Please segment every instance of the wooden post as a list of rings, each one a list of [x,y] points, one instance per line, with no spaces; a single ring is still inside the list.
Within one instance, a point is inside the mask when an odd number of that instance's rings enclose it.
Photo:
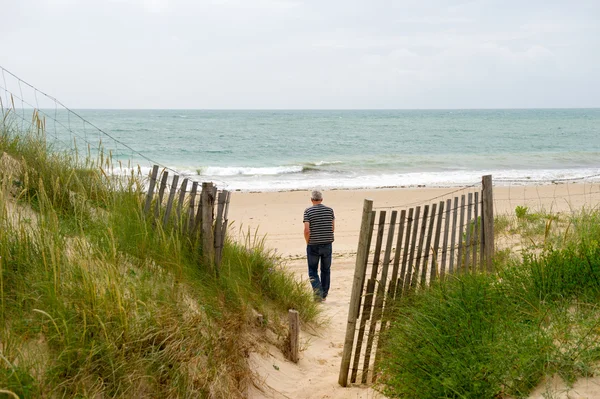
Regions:
[[[193,181],[195,182],[192,183],[192,188],[190,193],[190,197],[188,213],[188,229],[191,234],[194,231],[195,227],[194,225],[195,207],[195,206],[197,194],[198,182]]]
[[[431,243],[433,236],[433,230],[435,223],[435,217],[437,208],[437,204],[433,203],[431,207],[431,215],[430,217],[426,243],[423,252],[423,262],[421,278],[421,286],[424,287],[426,283],[427,273],[428,275],[428,269],[427,269],[429,257],[429,253],[431,249]]]
[[[229,206],[231,198],[231,192],[229,191],[225,191],[227,194],[225,201],[225,207],[224,211],[223,220],[222,238],[221,242],[224,243],[225,241],[227,231],[228,223],[228,214]]]
[[[363,282],[365,274],[369,248],[366,246],[369,239],[373,204],[372,200],[364,199],[363,210],[357,253],[355,270],[349,307],[344,346],[342,357],[338,382],[343,387],[347,386],[349,369],[353,346],[358,309],[359,300],[362,293]]]
[[[214,205],[213,186],[212,182],[202,182],[202,189],[201,201],[202,211],[202,223],[201,227],[202,241],[202,252],[204,260],[207,266],[214,268],[214,244],[213,221],[213,209]],[[217,273],[219,272],[215,269]]]
[[[222,234],[223,228],[223,220],[225,204],[228,195],[227,191],[223,191],[218,194],[216,219],[214,233],[215,262],[215,267],[218,273],[221,261],[222,250],[223,246],[223,238]]]
[[[205,191],[202,187],[201,189],[200,196],[200,200],[196,213],[194,221],[194,228],[192,232],[194,234],[199,230],[201,231],[202,222],[203,218],[203,206],[204,204],[202,199]],[[211,192],[212,194],[212,189]]]
[[[480,261],[480,267],[481,271],[486,271],[484,244],[485,241],[484,226],[483,201],[483,190],[479,193],[481,194],[481,198],[482,200],[480,205],[481,207],[481,226],[479,238],[479,243],[480,255],[479,253]]]
[[[472,193],[468,193],[468,200],[467,215],[465,237],[464,258],[465,272],[468,273],[470,268],[472,269],[470,264],[471,236],[471,221],[472,221],[471,217],[473,196]]]
[[[417,258],[415,262],[413,276],[411,282],[411,288],[415,288],[418,280],[420,268],[421,258],[423,257],[424,237],[425,239],[426,226],[429,210],[429,205],[425,205],[424,208],[418,244],[417,251]]]
[[[144,211],[146,215],[149,213],[156,183],[159,168],[158,165],[154,165],[150,176],[150,181],[144,208]]]
[[[448,238],[450,226],[450,217],[451,203],[451,199],[446,199],[446,208],[445,223],[443,243],[442,255],[442,259],[440,269],[440,276],[443,277],[446,271],[446,263],[448,251]]]
[[[177,219],[176,221],[177,225],[179,225],[181,221],[181,214],[185,197],[187,186],[188,180],[189,179],[185,178],[182,183],[181,188],[180,186],[180,191],[178,203],[176,210]]]
[[[413,268],[414,260],[414,254],[416,245],[416,241],[418,232],[418,228],[420,216],[420,206],[417,206],[415,209],[414,223],[413,228],[411,239],[410,255],[409,256],[403,291],[406,292],[410,289],[411,285]]]
[[[174,199],[176,194],[179,175],[175,175],[173,178],[166,209],[165,214],[163,220],[163,226],[166,227],[172,208]]]
[[[402,210],[400,214],[400,219],[397,238],[392,275],[390,280],[390,284],[388,290],[388,297],[390,300],[394,298],[396,290],[398,276],[400,264],[402,244],[405,223],[406,217],[406,210]]]
[[[166,188],[168,176],[168,172],[167,171],[163,171],[163,173],[159,190],[159,197],[156,203],[155,208],[155,218],[158,219],[159,217],[160,211],[160,207],[162,206],[164,194]]]
[[[458,243],[458,251],[456,271],[459,273],[465,273],[463,262],[463,253],[464,249],[463,242],[464,226],[465,210],[465,206],[466,196],[461,194],[460,218],[459,226]]]
[[[450,246],[451,250],[449,268],[449,272],[452,273],[454,272],[455,255],[456,241],[457,217],[459,211],[458,204],[458,197],[454,197],[454,204],[452,226],[451,237],[451,241]],[[456,268],[458,271],[458,266]]]
[[[440,200],[439,205],[439,209],[437,218],[437,222],[435,235],[433,247],[433,252],[431,264],[430,277],[430,283],[436,279],[437,275],[438,256],[439,244],[441,234],[443,213],[444,213],[444,202]]]
[[[484,247],[487,269],[490,273],[493,269],[493,258],[495,250],[494,245],[494,223],[493,200],[493,196],[492,175],[487,175],[482,177],[483,195],[482,194],[483,206],[482,215],[484,224],[483,228],[484,242]]]
[[[369,232],[366,246],[367,248],[367,257],[365,257],[365,267],[363,268],[364,272],[362,279],[363,284],[360,289],[361,295],[359,296],[358,307],[358,312],[356,316],[358,318],[360,315],[360,310],[362,302],[363,297],[362,293],[364,289],[364,284],[366,279],[366,275],[368,260],[368,256],[370,251],[372,239],[374,228],[376,213],[377,212],[372,210],[370,220],[370,225],[368,229]]]
[[[474,196],[474,228],[472,240],[472,247],[473,270],[476,271],[477,269],[477,254],[478,246],[479,224],[479,215],[478,211],[479,203],[478,205],[479,199],[479,193],[475,191]]]
[[[297,363],[299,359],[299,340],[300,326],[299,313],[295,310],[291,309],[288,314],[289,316],[289,328],[290,356],[290,360],[295,363]]]
[[[397,284],[396,289],[394,296],[396,298],[402,295],[405,289],[405,285],[406,277],[409,272],[407,264],[408,264],[409,251],[411,236],[411,229],[412,225],[414,208],[410,208],[408,213],[406,229],[406,234],[404,246],[403,251],[402,263],[400,277]]]

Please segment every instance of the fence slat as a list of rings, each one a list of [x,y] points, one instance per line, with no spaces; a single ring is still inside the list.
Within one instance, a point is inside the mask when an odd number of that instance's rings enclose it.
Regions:
[[[484,239],[484,222],[483,201],[483,191],[481,191],[481,198],[482,200],[480,206],[481,204],[481,226],[479,238],[480,261],[480,267],[482,271],[484,271],[486,267],[485,262]]]
[[[450,223],[451,199],[446,199],[446,210],[445,221],[444,234],[443,243],[442,258],[440,270],[440,276],[442,277],[445,275],[448,250],[448,243]]]
[[[402,210],[400,214],[400,218],[396,245],[392,275],[390,280],[390,284],[388,290],[388,297],[393,298],[395,297],[395,294],[400,264],[401,256],[402,242],[404,231],[404,226],[406,218],[406,210]]]
[[[471,234],[471,225],[472,217],[471,219],[472,207],[472,203],[473,197],[472,193],[468,193],[468,204],[467,211],[466,230],[464,234],[465,236],[465,241],[464,254],[465,258],[464,262],[465,266],[465,271],[467,274],[470,270],[470,266]]]
[[[460,215],[459,234],[458,249],[457,266],[456,270],[459,274],[465,272],[463,265],[463,239],[464,229],[465,207],[465,202],[466,198],[464,194],[461,197]]]
[[[223,244],[222,229],[223,231],[223,219],[224,213],[225,203],[227,196],[227,192],[222,191],[218,194],[217,203],[217,209],[215,225],[214,230],[214,238],[215,260],[215,267],[218,271],[221,261],[221,257]]]
[[[428,270],[427,265],[428,267],[429,254],[431,250],[431,243],[433,234],[433,230],[435,221],[435,217],[437,208],[437,204],[433,203],[431,207],[431,214],[429,222],[429,225],[427,233],[427,238],[423,253],[423,264],[421,278],[421,285],[424,287],[426,283],[427,273],[428,275]]]
[[[188,213],[188,224],[189,232],[192,233],[195,229],[194,220],[195,222],[195,206],[196,198],[197,194],[198,182],[193,182],[190,197]]]
[[[214,268],[214,244],[213,221],[213,211],[215,198],[214,197],[213,184],[210,182],[203,182],[202,185],[201,204],[202,210],[201,234],[202,246],[202,253],[206,266]],[[218,269],[214,269],[215,273],[218,273]]]
[[[439,244],[441,232],[442,225],[442,221],[444,210],[444,202],[440,200],[439,205],[439,209],[437,218],[437,222],[434,241],[433,255],[432,258],[430,276],[430,282],[435,280],[437,276],[437,267]]]
[[[374,231],[374,227],[376,216],[376,211],[372,211],[372,214],[370,218],[370,224],[368,237],[367,244],[367,256],[365,259],[365,263],[364,274],[362,278],[363,285],[361,287],[361,294],[359,297],[357,318],[359,317],[360,309],[362,302],[362,297],[363,299],[362,293],[364,289],[364,284],[366,280],[366,274],[368,261],[368,257],[371,246],[373,233]]]
[[[155,205],[155,219],[159,219],[160,211],[161,206],[162,208],[164,193],[166,188],[168,176],[168,172],[167,171],[163,171],[162,177],[159,190],[159,197]]]
[[[149,213],[156,183],[158,174],[158,169],[159,169],[158,165],[154,165],[151,172],[150,177],[150,181],[144,208],[144,212],[147,216]]]
[[[223,218],[223,223],[222,236],[221,241],[224,245],[226,237],[228,225],[228,213],[231,196],[231,192],[227,190],[223,191],[226,192],[225,206]]]
[[[176,221],[178,227],[181,220],[181,213],[182,211],[185,198],[186,190],[187,190],[188,178],[185,178],[182,183],[180,188],[180,192],[179,196],[178,203],[176,210],[176,214],[177,218]]]
[[[487,270],[491,272],[493,268],[494,242],[494,223],[493,200],[492,175],[487,175],[482,177],[483,195],[483,208],[482,215],[484,218],[484,238],[485,236],[484,247]]]
[[[479,193],[475,191],[474,196],[474,225],[472,241],[472,267],[474,271],[477,270],[477,259],[478,243],[479,221],[478,207],[479,205]]]
[[[455,197],[454,200],[453,218],[452,222],[451,241],[450,245],[451,251],[449,270],[450,274],[454,272],[455,257],[456,238],[457,222],[457,216],[459,212],[458,201],[459,201],[458,197]],[[458,265],[456,269],[458,270]]]
[[[411,283],[411,288],[415,288],[419,277],[420,268],[420,264],[423,257],[424,241],[427,221],[429,209],[429,205],[425,205],[424,208],[422,220],[420,228],[420,232],[418,245],[417,250],[417,258],[415,262],[413,276]]]
[[[408,257],[411,235],[411,230],[413,218],[414,208],[410,208],[408,214],[406,229],[405,240],[403,251],[402,262],[401,274],[397,284],[396,291],[393,297],[397,298],[403,294],[406,284],[406,274],[408,273],[407,269]]]
[[[409,290],[411,286],[414,260],[414,255],[416,248],[416,243],[419,224],[420,216],[420,206],[415,207],[415,213],[414,222],[411,240],[411,244],[407,273],[405,277],[405,284],[403,288],[405,292]]]
[[[167,227],[166,226],[169,219],[173,204],[173,203],[177,189],[178,179],[179,179],[179,175],[174,175],[167,203],[165,214],[163,220],[163,226]]]
[[[203,208],[204,204],[203,200],[205,193],[204,183],[203,183],[201,188],[200,195],[200,199],[197,210],[196,211],[194,222],[195,227],[193,233],[197,233],[199,230],[201,235],[202,232],[203,220]],[[211,192],[212,194],[212,189]]]
[[[360,303],[359,302],[362,292],[366,270],[369,248],[368,243],[370,240],[369,236],[372,234],[372,221],[373,217],[372,213],[373,201],[366,199],[364,201],[360,232],[358,244],[355,268],[348,314],[345,338],[338,382],[343,387],[347,386],[348,380],[348,374],[352,352],[355,334],[356,322],[358,315]]]

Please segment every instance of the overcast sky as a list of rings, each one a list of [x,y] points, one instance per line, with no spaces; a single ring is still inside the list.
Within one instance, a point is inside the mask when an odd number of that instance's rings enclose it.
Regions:
[[[311,0],[0,0],[0,65],[73,108],[327,109],[384,108],[513,108],[548,107],[600,107],[600,0],[446,0],[399,0],[393,1]]]

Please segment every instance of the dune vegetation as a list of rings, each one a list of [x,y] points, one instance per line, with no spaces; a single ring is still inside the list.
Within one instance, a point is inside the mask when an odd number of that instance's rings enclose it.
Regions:
[[[600,351],[600,212],[585,209],[569,214],[534,213],[522,206],[516,208],[514,215],[501,215],[496,218],[497,247],[504,235],[521,236],[523,244],[512,248],[500,248],[495,259],[495,274],[456,274],[401,299],[395,305],[395,318],[386,340],[385,355],[379,369],[378,388],[390,397],[413,398],[526,398],[537,386],[547,398],[556,397],[547,383],[559,377],[567,387],[579,378],[597,375]]]
[[[297,309],[304,322],[316,321],[318,312],[310,290],[282,268],[278,259],[264,248],[262,239],[248,232],[245,243],[226,241],[219,277],[202,260],[198,242],[178,229],[164,229],[143,214],[144,176],[135,168],[117,178],[112,172],[122,167],[100,149],[82,154],[55,151],[46,141],[42,123],[31,131],[18,131],[10,121],[10,111],[5,111],[0,129],[0,396],[25,398],[46,397],[194,397],[243,397],[249,385],[257,382],[247,363],[249,352],[263,350],[268,343],[284,349],[288,308]],[[263,315],[262,323],[256,323],[256,312]]]

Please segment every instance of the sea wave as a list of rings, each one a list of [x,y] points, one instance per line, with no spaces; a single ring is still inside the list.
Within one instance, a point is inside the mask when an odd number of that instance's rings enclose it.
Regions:
[[[213,167],[211,166],[197,169],[197,174],[203,176],[269,176],[291,174],[296,173],[300,173],[304,171],[304,167],[299,165],[292,165],[290,166],[258,167],[237,167],[233,166],[227,167]]]

